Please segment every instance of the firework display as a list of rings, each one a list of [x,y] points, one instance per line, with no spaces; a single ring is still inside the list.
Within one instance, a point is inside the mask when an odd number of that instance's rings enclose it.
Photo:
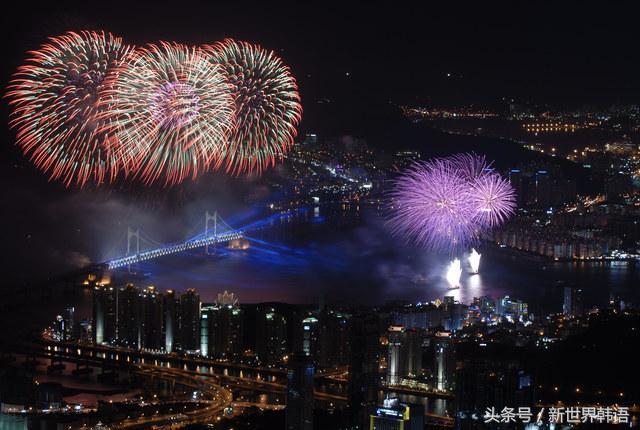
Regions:
[[[460,288],[460,281],[462,273],[461,261],[457,258],[450,262],[445,275],[448,284],[448,288],[451,289]]]
[[[115,178],[121,165],[120,161],[111,149],[117,144],[114,137],[104,126],[104,122],[100,118],[105,79],[119,66],[122,58],[131,50],[119,39],[108,32],[67,32],[59,37],[53,37],[36,51],[32,51],[25,64],[19,67],[10,84],[6,95],[13,110],[9,125],[16,130],[16,142],[35,165],[52,179],[62,181],[66,186],[75,185],[82,186],[90,180],[99,184]]]
[[[474,243],[484,231],[504,223],[516,211],[515,194],[511,185],[492,169],[485,159],[474,154],[459,154],[449,157],[414,163],[395,183],[390,196],[394,206],[389,219],[389,224],[393,233],[427,248],[437,250],[453,250]]]
[[[212,62],[221,66],[225,71],[236,95],[236,124],[230,137],[228,150],[225,155],[225,170],[234,174],[261,172],[283,156],[292,146],[297,132],[296,128],[301,119],[302,109],[295,79],[286,65],[272,52],[255,45],[226,38],[224,41],[204,47]]]
[[[442,249],[454,245],[467,243],[473,235],[475,225],[472,221],[474,213],[470,202],[469,187],[463,177],[454,169],[452,164],[445,160],[434,160],[427,163],[420,162],[413,164],[401,178],[396,181],[392,196],[395,206],[390,221],[393,232],[429,248]]]
[[[483,227],[493,227],[501,224],[515,211],[515,193],[509,182],[497,173],[493,169],[483,156],[465,153],[459,154],[447,158],[468,182],[472,190],[470,195],[472,203],[475,208],[475,221]]]
[[[11,125],[16,131],[17,144],[39,169],[68,186],[76,185],[81,187],[90,182],[99,185],[121,177],[140,181],[146,185],[159,184],[170,186],[212,170],[224,170],[231,174],[261,173],[284,156],[293,144],[302,112],[296,82],[288,67],[273,52],[251,44],[228,39],[202,48],[167,42],[153,43],[140,48],[129,48],[118,38],[103,32],[70,32],[51,40],[33,53],[18,70],[10,84],[6,96],[13,109]]]
[[[514,189],[508,181],[495,172],[488,172],[479,176],[475,181],[471,182],[471,201],[475,208],[476,216],[476,220],[480,225],[488,227],[494,227],[500,225],[513,214],[516,207],[516,202]]]
[[[478,274],[480,265],[481,255],[474,249],[473,248],[468,258],[468,261],[470,265],[472,274]]]
[[[132,175],[147,184],[159,181],[167,185],[179,183],[189,177],[196,178],[200,172],[220,166],[221,158],[227,149],[227,138],[232,129],[234,120],[234,97],[221,67],[211,63],[200,49],[173,43],[159,43],[141,48],[128,57],[118,73],[114,75],[107,91],[105,115],[117,127],[119,140],[118,153]]]

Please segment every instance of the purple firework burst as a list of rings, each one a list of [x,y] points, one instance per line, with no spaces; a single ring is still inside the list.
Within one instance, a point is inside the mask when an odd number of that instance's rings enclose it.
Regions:
[[[389,220],[393,233],[403,236],[423,246],[433,249],[444,249],[469,243],[476,238],[476,226],[473,221],[475,212],[469,193],[470,189],[465,179],[449,160],[442,159],[426,162],[416,162],[396,181],[392,194],[394,210]]]
[[[437,250],[452,250],[459,247],[469,245],[476,241],[483,232],[503,223],[512,215],[516,208],[514,191],[510,184],[491,168],[491,164],[487,163],[484,157],[473,154],[457,154],[450,157],[414,163],[405,173],[396,180],[391,195],[393,209],[389,218],[389,224],[393,233],[427,248]]]
[[[510,183],[495,172],[491,172],[480,175],[470,184],[471,190],[471,200],[476,212],[476,220],[481,227],[490,228],[498,226],[504,223],[514,212],[516,208],[516,195]]]

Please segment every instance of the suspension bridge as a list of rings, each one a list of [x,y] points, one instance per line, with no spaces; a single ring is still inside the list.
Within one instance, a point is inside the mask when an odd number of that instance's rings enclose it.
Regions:
[[[235,239],[239,239],[244,237],[244,231],[239,229],[235,229],[227,224],[217,213],[211,214],[207,211],[205,214],[205,228],[204,232],[184,241],[167,245],[163,245],[151,240],[145,240],[157,245],[151,249],[141,250],[140,247],[141,240],[144,236],[140,229],[133,229],[129,227],[127,233],[127,251],[125,256],[113,259],[104,263],[108,269],[116,269],[124,267],[129,267],[134,264],[160,257],[198,248],[204,247],[207,253],[209,253],[209,247],[221,243],[228,242]]]

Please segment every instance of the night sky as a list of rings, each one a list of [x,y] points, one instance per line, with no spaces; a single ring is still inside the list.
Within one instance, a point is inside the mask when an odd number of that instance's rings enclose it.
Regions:
[[[29,49],[36,49],[48,37],[68,30],[103,29],[118,35],[134,45],[166,39],[191,44],[210,42],[229,37],[251,41],[278,51],[297,77],[305,111],[300,132],[320,130],[324,135],[340,134],[374,135],[394,106],[404,103],[433,103],[437,104],[478,103],[492,105],[504,98],[563,106],[575,106],[583,104],[640,103],[640,57],[638,47],[638,15],[629,3],[548,2],[506,3],[491,6],[486,2],[455,3],[450,6],[414,6],[407,2],[330,4],[323,2],[276,7],[246,2],[138,2],[71,2],[53,1],[38,6],[32,2],[14,2],[2,15],[3,49],[0,82],[3,88]],[[139,213],[138,201],[155,200],[142,192],[134,196],[117,191],[77,192],[47,182],[20,153],[7,126],[8,110],[5,100],[1,104],[2,218],[6,233],[5,248],[13,251],[3,259],[2,271],[19,280],[27,269],[31,278],[51,273],[52,267],[71,258],[86,260],[81,250],[89,248],[99,232],[102,217],[112,219],[149,215]],[[184,218],[184,213],[162,202],[175,199],[165,195],[152,208],[176,224]],[[203,183],[187,188],[189,210],[200,212],[199,199],[207,197]],[[203,182],[209,191],[212,180]],[[218,181],[213,188],[225,188]]]
[[[336,6],[326,2],[286,7],[273,7],[242,2],[105,2],[52,2],[36,8],[31,2],[15,2],[16,11],[2,15],[5,45],[3,83],[16,65],[22,60],[25,50],[37,47],[47,37],[71,29],[104,29],[119,35],[131,43],[138,44],[164,39],[192,44],[215,41],[227,36],[253,41],[279,51],[299,79],[306,107],[320,97],[336,98],[351,103],[358,99],[391,100],[397,102],[420,101],[431,97],[477,101],[509,97],[522,97],[563,103],[638,100],[640,63],[637,47],[637,15],[630,5],[634,2],[608,4],[601,2],[511,2],[492,6],[485,2],[457,2],[451,6],[413,6],[406,2],[387,3],[384,8],[365,3],[343,2]]]

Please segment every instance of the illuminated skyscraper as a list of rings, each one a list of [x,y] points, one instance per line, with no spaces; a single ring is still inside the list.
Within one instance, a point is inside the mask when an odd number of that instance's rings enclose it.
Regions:
[[[75,333],[76,332],[75,309],[74,307],[69,307],[65,309],[65,310],[62,316],[63,317],[62,322],[63,322],[62,333],[62,339],[67,341],[69,340],[73,340],[76,338]]]
[[[179,345],[179,325],[178,300],[173,290],[168,290],[163,298],[164,327],[165,351],[168,353],[174,352]]]
[[[402,376],[404,366],[402,353],[404,334],[404,327],[400,326],[390,326],[387,333],[388,339],[387,370],[387,383],[390,385],[398,385]]]
[[[93,291],[93,342],[97,344],[115,344],[117,337],[117,290],[110,286],[96,286]]]
[[[258,309],[256,333],[256,353],[263,364],[272,365],[279,363],[288,352],[286,320],[284,316],[277,312],[274,307],[269,306],[263,309]]]
[[[215,305],[209,313],[209,345],[210,355],[219,358],[237,358],[242,354],[243,346],[243,313],[238,305]]]
[[[505,297],[496,301],[496,306],[495,313],[500,316],[505,318],[510,321],[519,321],[524,322],[528,317],[528,304],[523,302],[519,300],[512,299],[508,296]]]
[[[211,327],[217,308],[212,305],[203,305],[201,308],[200,333],[200,354],[205,357],[211,356],[214,353],[212,339],[213,341],[213,334],[211,331]]]
[[[467,316],[467,306],[456,301],[453,296],[445,296],[444,301],[441,307],[442,315],[442,324],[446,330],[455,331],[461,329]]]
[[[318,319],[313,316],[308,316],[302,320],[302,351],[307,355],[311,357],[315,360],[317,360],[319,356],[319,347],[320,325]]]
[[[563,314],[571,316],[580,316],[583,312],[583,308],[582,289],[574,287],[564,287]]]
[[[405,329],[404,338],[403,357],[404,367],[403,376],[414,377],[420,374],[422,367],[423,337],[424,338],[422,330],[416,329]]]
[[[142,321],[141,298],[138,290],[133,284],[129,284],[125,287],[119,289],[118,296],[118,345],[136,349],[142,347],[142,333],[141,329]]]
[[[200,317],[201,305],[200,298],[194,289],[188,289],[180,298],[180,317],[181,347],[183,351],[192,352],[199,350],[200,346]]]
[[[434,372],[436,389],[441,390],[450,390],[454,388],[455,362],[455,356],[454,345],[451,337],[451,333],[447,332],[438,332],[435,336],[434,341],[435,361],[434,359],[435,367]]]
[[[311,357],[304,353],[294,353],[288,362],[287,379],[286,427],[287,430],[313,430],[314,388],[314,376],[315,368]]]
[[[161,294],[153,286],[149,286],[141,293],[143,338],[143,347],[147,349],[158,350],[163,349],[165,342],[163,336],[163,318],[162,309],[163,299]]]

